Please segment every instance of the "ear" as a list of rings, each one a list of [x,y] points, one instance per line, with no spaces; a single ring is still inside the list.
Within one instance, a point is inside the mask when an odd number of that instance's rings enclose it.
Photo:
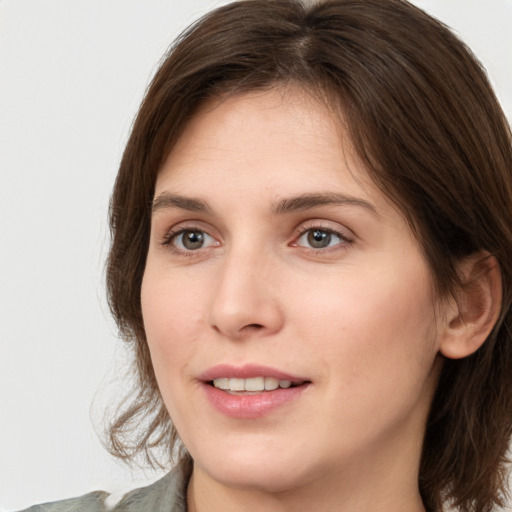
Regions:
[[[498,319],[501,310],[502,294],[501,270],[495,257],[486,252],[478,252],[461,261],[459,269],[464,285],[457,295],[457,300],[451,300],[445,312],[445,329],[440,342],[440,351],[445,357],[453,359],[463,358],[475,352],[486,340]]]

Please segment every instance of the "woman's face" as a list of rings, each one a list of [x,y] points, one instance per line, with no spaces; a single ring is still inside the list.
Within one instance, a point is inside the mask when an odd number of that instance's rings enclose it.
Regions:
[[[442,329],[437,324],[431,277],[418,246],[404,218],[376,188],[352,150],[337,118],[306,95],[293,89],[239,95],[209,104],[191,121],[159,173],[156,186],[149,251],[142,287],[143,318],[155,373],[164,401],[180,436],[195,461],[195,470],[222,484],[279,491],[343,472],[347,479],[369,472],[415,476],[427,414],[438,375],[436,360]]]

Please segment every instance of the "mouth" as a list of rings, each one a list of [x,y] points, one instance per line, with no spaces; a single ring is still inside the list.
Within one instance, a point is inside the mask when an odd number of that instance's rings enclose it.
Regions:
[[[292,403],[300,403],[299,398],[307,393],[312,381],[305,378],[292,375],[273,368],[252,364],[241,366],[226,365],[222,364],[211,368],[199,376],[206,397],[215,410],[226,416],[241,419],[254,419],[269,415],[275,410],[284,407],[293,407]]]
[[[216,378],[206,383],[218,389],[226,392],[230,394],[244,395],[253,394],[257,394],[265,392],[273,391],[277,389],[286,389],[303,385],[309,381],[295,381],[284,379],[280,379],[273,377],[258,376],[249,378],[223,377]]]

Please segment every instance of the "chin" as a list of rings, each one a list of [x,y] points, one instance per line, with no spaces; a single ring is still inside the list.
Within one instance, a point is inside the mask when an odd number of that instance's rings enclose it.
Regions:
[[[307,479],[302,475],[298,475],[289,468],[285,468],[282,464],[274,464],[274,460],[269,460],[267,464],[263,465],[258,465],[246,464],[241,467],[237,464],[227,464],[222,468],[216,468],[211,472],[209,472],[210,477],[225,486],[242,490],[258,491],[268,493],[281,493],[303,485]]]
[[[315,471],[308,471],[304,464],[303,452],[299,451],[295,454],[290,453],[286,454],[279,450],[249,449],[245,448],[237,451],[227,450],[216,453],[210,453],[194,458],[194,465],[209,475],[209,477],[225,486],[233,488],[275,493],[283,492],[302,485],[311,479],[307,474],[314,475]]]

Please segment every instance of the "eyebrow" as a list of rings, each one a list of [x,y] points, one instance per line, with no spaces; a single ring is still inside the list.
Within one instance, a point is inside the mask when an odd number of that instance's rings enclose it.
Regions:
[[[338,193],[326,192],[328,193],[315,193],[303,194],[295,197],[285,198],[280,200],[272,206],[272,213],[279,215],[306,210],[321,206],[336,205],[346,205],[364,208],[379,218],[377,210],[374,205],[363,199]],[[156,197],[152,204],[152,212],[153,214],[163,209],[172,208],[176,208],[199,213],[213,214],[212,210],[205,201],[195,198],[181,196],[167,192],[163,192]]]
[[[379,217],[376,207],[369,202],[360,198],[349,196],[344,194],[327,192],[328,193],[321,193],[303,194],[295,197],[283,199],[273,206],[272,211],[276,214],[283,214],[311,209],[319,206],[334,205],[345,205],[361,207],[367,210],[376,216]]]
[[[170,208],[178,208],[189,211],[194,212],[211,214],[212,211],[206,202],[198,199],[172,194],[168,192],[163,192],[154,199],[152,205],[152,212],[153,214],[160,210]]]

